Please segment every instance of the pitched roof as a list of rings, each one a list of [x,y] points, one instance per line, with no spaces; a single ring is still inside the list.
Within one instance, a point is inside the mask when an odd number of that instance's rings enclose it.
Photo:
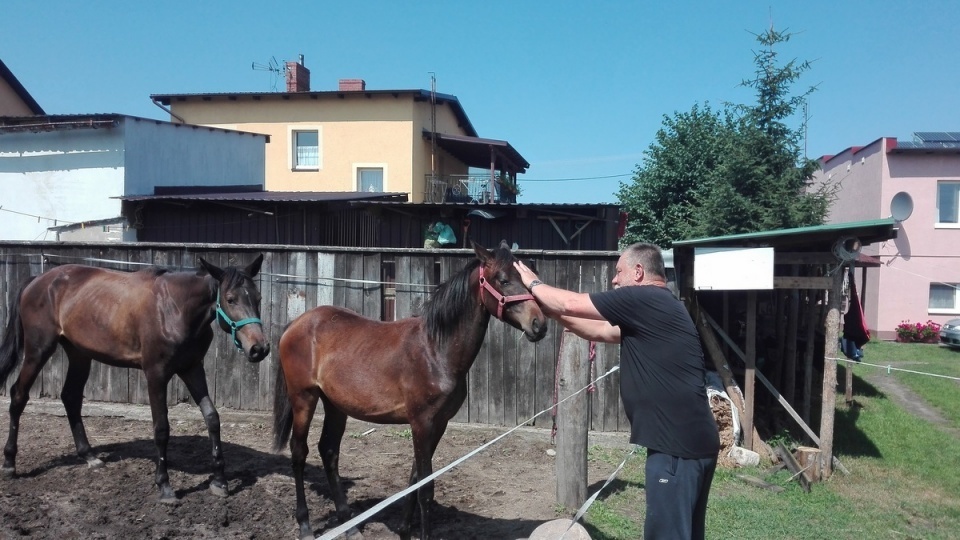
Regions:
[[[351,94],[370,98],[376,96],[391,96],[395,98],[402,96],[410,96],[415,102],[431,101],[431,94],[430,90],[414,89],[405,90],[347,90],[325,91],[291,92],[244,92],[210,93],[162,94],[151,94],[149,98],[167,107],[175,102],[200,101],[236,101],[242,99],[248,99],[254,101],[269,100],[343,99]],[[467,135],[476,137],[477,133],[456,96],[447,94],[435,93],[436,101],[439,105],[449,105],[458,122]]]
[[[42,115],[46,113],[40,106],[4,63],[0,59],[0,79],[4,80],[35,115]]]

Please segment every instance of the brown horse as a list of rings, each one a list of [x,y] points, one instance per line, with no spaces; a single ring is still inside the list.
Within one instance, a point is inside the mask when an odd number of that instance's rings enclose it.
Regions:
[[[169,272],[158,269],[124,272],[79,265],[66,265],[55,268],[26,283],[11,308],[5,336],[0,348],[0,385],[5,381],[20,360],[24,361],[18,379],[11,387],[10,424],[1,473],[5,476],[14,476],[20,418],[29,397],[29,390],[59,342],[70,360],[61,395],[79,456],[91,467],[104,466],[91,450],[81,416],[83,392],[94,359],[112,366],[143,369],[146,378],[158,458],[155,476],[162,502],[177,501],[167,474],[167,447],[169,435],[166,385],[175,374],[181,378],[203,414],[213,447],[213,475],[209,490],[220,496],[227,496],[218,414],[209,396],[202,360],[214,337],[210,322],[216,317],[222,329],[232,335],[235,344],[253,362],[261,361],[271,349],[259,320],[260,294],[253,280],[261,267],[262,254],[246,268],[230,267],[222,269],[200,258],[200,263],[206,272]]]
[[[505,243],[490,251],[474,243],[475,258],[436,290],[425,304],[422,316],[391,322],[377,322],[336,306],[321,306],[305,313],[291,323],[281,336],[274,410],[274,452],[279,451],[289,438],[297,500],[296,515],[301,539],[314,538],[303,489],[308,431],[319,399],[323,404],[325,415],[318,447],[339,520],[345,521],[350,515],[338,472],[339,451],[348,416],[370,422],[390,424],[410,424],[413,437],[414,459],[410,481],[411,485],[432,474],[432,457],[450,419],[457,413],[467,395],[466,378],[484,340],[491,314],[524,332],[529,341],[538,341],[546,335],[546,319],[534,298],[527,291],[513,265],[515,258]],[[406,497],[401,536],[409,539],[415,505],[419,501],[422,539],[429,539],[429,511],[434,492],[432,482]]]

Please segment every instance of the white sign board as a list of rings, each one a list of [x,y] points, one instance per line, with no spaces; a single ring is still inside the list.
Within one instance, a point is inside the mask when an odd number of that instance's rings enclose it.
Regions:
[[[694,248],[694,289],[699,290],[773,290],[774,258],[774,250],[771,246],[763,248]]]

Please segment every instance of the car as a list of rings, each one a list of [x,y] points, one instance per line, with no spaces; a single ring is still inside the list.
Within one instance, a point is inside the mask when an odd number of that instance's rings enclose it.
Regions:
[[[943,345],[953,348],[960,348],[960,318],[958,318],[949,320],[941,326],[939,334],[940,342]]]

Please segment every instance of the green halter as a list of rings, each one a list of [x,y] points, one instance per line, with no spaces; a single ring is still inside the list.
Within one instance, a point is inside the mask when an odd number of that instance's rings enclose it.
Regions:
[[[238,350],[242,352],[242,345],[237,337],[236,333],[239,328],[248,324],[257,323],[262,325],[262,320],[259,318],[246,318],[239,321],[233,321],[224,311],[221,306],[220,299],[220,292],[218,288],[217,296],[216,309],[217,316],[230,326],[231,330],[231,335]]]

